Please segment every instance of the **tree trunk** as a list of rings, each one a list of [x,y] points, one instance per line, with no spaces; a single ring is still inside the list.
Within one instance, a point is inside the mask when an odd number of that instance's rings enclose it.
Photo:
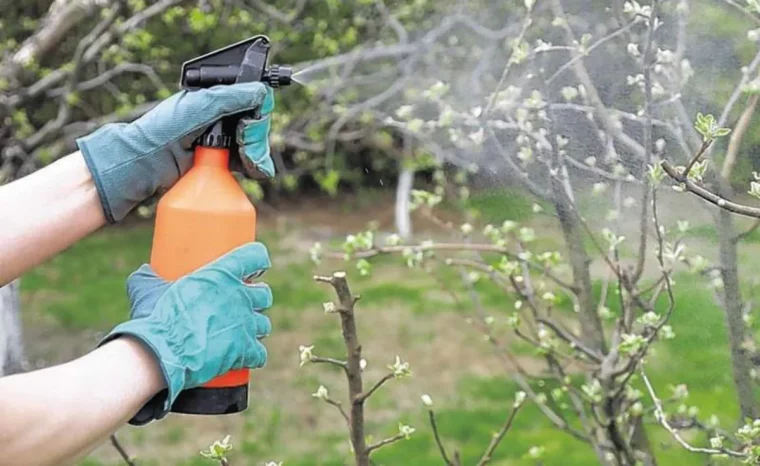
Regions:
[[[0,376],[7,375],[24,370],[27,366],[23,349],[23,343],[20,316],[19,281],[17,280],[5,286],[0,288]]]
[[[605,352],[605,341],[601,321],[598,314],[593,293],[589,267],[591,261],[584,246],[584,232],[576,213],[562,186],[560,181],[555,179],[552,183],[553,202],[560,224],[565,244],[568,250],[570,263],[572,270],[572,278],[579,304],[578,316],[581,329],[581,339],[588,345],[601,352]]]
[[[552,182],[552,199],[560,224],[565,244],[568,249],[573,281],[580,308],[578,314],[581,330],[581,339],[588,345],[602,352],[606,352],[606,344],[602,324],[598,315],[596,302],[593,293],[590,271],[589,267],[591,260],[584,246],[584,231],[573,205],[560,181],[555,178]],[[615,453],[605,448],[594,448],[600,463],[605,466],[618,464],[633,466],[636,461],[646,466],[656,466],[656,461],[642,421],[640,418],[635,422],[634,435],[629,446],[616,429],[601,429],[597,432],[599,443],[613,448]],[[610,419],[617,419],[619,404],[613,402],[607,407],[611,410],[607,414]],[[616,461],[608,457],[611,452]]]
[[[740,406],[742,419],[746,418],[755,419],[758,414],[758,407],[753,392],[753,382],[750,375],[751,365],[748,352],[744,348],[745,339],[747,335],[745,323],[743,319],[743,303],[741,295],[738,270],[736,233],[733,220],[733,214],[721,208],[714,218],[719,240],[719,253],[723,284],[723,306],[729,335],[733,375],[735,385]]]
[[[396,229],[399,235],[406,240],[410,239],[412,234],[412,228],[410,210],[410,194],[413,187],[415,174],[412,169],[402,168],[399,175],[396,193],[395,214],[395,221]]]
[[[652,451],[651,445],[648,438],[644,422],[642,417],[638,417],[634,424],[634,432],[631,441],[631,445],[640,462],[645,466],[657,466],[657,461]]]

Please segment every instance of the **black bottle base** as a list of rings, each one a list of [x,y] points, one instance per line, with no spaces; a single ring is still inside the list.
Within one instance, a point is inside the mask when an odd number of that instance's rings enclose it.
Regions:
[[[218,415],[238,413],[244,411],[248,405],[248,385],[241,385],[243,386],[214,388],[199,387],[182,391],[176,399],[171,408],[171,412],[177,413],[201,415]]]

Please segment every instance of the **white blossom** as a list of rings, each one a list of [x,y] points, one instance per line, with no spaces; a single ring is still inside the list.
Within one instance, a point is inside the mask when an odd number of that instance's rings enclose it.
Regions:
[[[512,406],[516,408],[520,406],[525,402],[527,395],[524,391],[517,391],[515,395],[515,400]]]
[[[409,439],[411,436],[416,430],[414,427],[408,425],[400,424],[398,425],[399,432],[405,439]]]
[[[322,385],[320,385],[316,392],[312,394],[313,397],[318,399],[327,400],[329,396],[327,388]]]
[[[412,114],[414,107],[411,105],[402,105],[397,109],[395,113],[399,118],[404,119],[408,118]]]
[[[484,141],[485,137],[484,129],[482,127],[477,131],[469,134],[468,137],[471,141],[477,145],[481,145]]]
[[[394,233],[390,235],[385,238],[385,244],[389,246],[396,246],[402,243],[402,239],[399,235]]]
[[[408,362],[403,362],[399,356],[396,356],[394,364],[387,366],[392,371],[394,378],[401,378],[411,376],[410,366]]]
[[[594,183],[592,187],[592,194],[597,195],[603,194],[607,189],[608,185],[606,183],[602,182],[597,182],[599,183]]]
[[[308,362],[312,361],[314,357],[312,353],[314,346],[299,346],[300,362],[299,366],[302,366]]]
[[[543,446],[532,446],[529,450],[527,455],[534,459],[538,459],[542,457],[544,453],[545,450]]]

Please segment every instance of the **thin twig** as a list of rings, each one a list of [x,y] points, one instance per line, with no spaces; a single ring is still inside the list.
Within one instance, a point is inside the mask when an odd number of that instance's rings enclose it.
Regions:
[[[125,449],[118,440],[115,434],[110,435],[110,441],[121,457],[128,466],[136,466],[136,464]]]
[[[420,251],[424,252],[429,251],[466,251],[489,252],[502,254],[513,260],[524,262],[531,268],[541,273],[556,284],[568,290],[574,290],[574,286],[552,273],[545,267],[539,264],[529,261],[524,261],[518,257],[518,255],[505,247],[493,244],[479,243],[431,243],[429,244],[389,246],[375,246],[371,249],[356,252],[351,255],[355,258],[369,258],[383,254],[402,253],[406,250]],[[345,254],[341,253],[328,254],[329,257],[344,258]]]
[[[407,434],[400,433],[392,437],[388,438],[374,444],[367,446],[367,452],[368,454],[374,451],[385,446],[406,438]]]
[[[514,419],[518,411],[519,411],[523,403],[516,403],[513,408],[502,427],[496,435],[494,435],[489,445],[486,449],[477,466],[484,466],[492,460],[492,456],[494,452],[503,439],[504,437],[511,427]]]
[[[367,400],[370,396],[384,384],[389,380],[390,380],[395,376],[392,372],[387,374],[380,379],[366,392],[359,395],[357,399],[358,402],[363,402]]]
[[[574,335],[570,332],[563,329],[558,325],[549,319],[538,317],[536,321],[548,327],[559,337],[568,343],[571,347],[580,351],[594,361],[600,363],[602,359],[602,355],[598,352],[590,348],[589,348]]]
[[[636,265],[631,278],[632,283],[636,284],[642,276],[645,267],[648,230],[649,194],[649,179],[646,174],[652,155],[652,135],[653,131],[652,116],[652,82],[651,69],[652,53],[654,45],[655,25],[658,16],[659,4],[658,0],[652,0],[650,18],[648,22],[646,44],[643,56],[644,96],[645,96],[644,115],[646,122],[644,126],[644,139],[643,143],[644,153],[644,159],[641,164],[640,177],[644,180],[641,197],[641,209],[639,225],[640,235]]]
[[[487,105],[482,113],[482,119],[488,116],[495,104],[498,95],[505,82],[511,68],[516,62],[511,54],[495,89]],[[525,17],[520,33],[515,40],[515,44],[521,44],[528,29],[532,23],[530,12]],[[515,54],[514,50],[512,54]]]
[[[546,84],[549,85],[560,75],[570,67],[577,61],[588,55],[589,53],[609,40],[614,38],[630,29],[637,21],[631,21],[629,23],[599,39],[592,44],[585,50],[586,54],[575,54],[570,60],[565,63],[547,79]]]
[[[758,94],[753,94],[749,99],[739,118],[734,126],[730,136],[721,171],[721,177],[725,180],[729,180],[734,169],[740,148],[745,135],[749,127],[760,97]]]
[[[350,420],[347,414],[343,408],[341,403],[328,397],[328,398],[325,399],[325,402],[337,408],[340,413],[345,420],[350,430],[351,425]]]
[[[681,174],[667,161],[662,161],[661,164],[666,173],[672,178],[682,184],[689,191],[703,199],[721,208],[736,214],[758,219],[760,216],[760,208],[756,208],[736,203],[728,200],[696,184]]]
[[[333,358],[325,357],[313,356],[310,360],[310,362],[315,363],[322,363],[334,365],[341,368],[341,369],[346,370],[347,368],[347,361],[338,360]]]
[[[667,417],[663,409],[661,400],[656,395],[652,385],[642,366],[640,372],[643,381],[651,398],[655,405],[655,418],[673,437],[677,442],[687,450],[693,453],[698,453],[712,455],[726,455],[737,458],[746,458],[745,454],[725,448],[716,449],[712,448],[695,447],[691,445],[682,438],[677,430],[669,424]]]
[[[429,416],[429,420],[433,433],[436,444],[437,445],[442,458],[447,466],[454,466],[450,459],[449,459],[442,441],[440,437],[437,425],[435,414],[432,409],[428,411]]]
[[[744,7],[734,0],[722,0],[727,4],[731,6],[736,9],[743,14],[749,19],[753,21],[755,24],[760,25],[760,19],[747,8]]]
[[[745,87],[750,81],[751,77],[755,75],[756,71],[760,65],[760,50],[758,50],[755,56],[747,67],[743,69],[742,77],[737,85],[734,89],[722,112],[717,122],[718,127],[722,127],[726,125],[730,114],[733,107],[745,91]]]
[[[736,236],[735,241],[735,242],[739,242],[748,237],[757,230],[760,225],[760,219],[756,219],[753,223],[750,228]]]
[[[712,140],[708,140],[703,141],[703,142],[699,149],[689,162],[683,172],[683,176],[687,177],[693,167],[710,146],[712,144]]]

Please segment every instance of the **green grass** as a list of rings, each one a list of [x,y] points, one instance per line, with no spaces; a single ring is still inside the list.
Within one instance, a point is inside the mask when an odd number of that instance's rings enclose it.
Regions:
[[[685,238],[696,238],[708,240],[712,242],[718,242],[718,236],[716,231],[714,225],[710,224],[701,225],[690,227],[685,234]],[[760,229],[755,229],[742,239],[742,244],[756,244],[760,243]],[[736,222],[739,224],[736,228],[738,234],[746,231],[747,227],[741,227],[745,222]]]
[[[149,257],[151,230],[145,226],[126,229],[108,229],[83,241],[24,277],[22,289],[27,311],[53,319],[64,328],[105,329],[125,318],[128,308],[123,285],[127,275]],[[652,358],[647,369],[661,396],[667,397],[669,384],[687,383],[691,394],[687,404],[699,406],[703,420],[715,413],[729,430],[738,416],[723,317],[702,281],[690,276],[678,276],[676,290],[678,306],[672,320],[677,339],[656,345],[657,357]],[[342,465],[346,439],[340,431],[313,432],[306,420],[285,415],[280,406],[254,404],[237,434],[235,464],[257,464],[287,453],[284,447],[293,442],[306,446],[310,453],[278,458],[288,465]],[[476,460],[506,416],[505,406],[509,406],[517,388],[512,381],[496,372],[490,377],[466,377],[459,380],[455,397],[435,401],[441,433],[450,449],[460,449],[465,465]],[[265,277],[274,290],[277,312],[270,313],[280,331],[302,331],[323,354],[342,354],[342,340],[333,320],[326,319],[307,329],[300,329],[302,312],[321,312],[320,303],[333,297],[329,288],[312,282],[313,267],[305,261],[279,264],[273,252],[274,267]],[[350,270],[353,287],[365,297],[361,305],[379,313],[384,307],[401,306],[422,321],[438,312],[453,312],[453,304],[431,292],[436,282],[410,272],[392,260],[380,260],[374,271],[377,275],[365,278]],[[524,455],[532,445],[545,446],[545,464],[569,466],[595,464],[594,454],[588,447],[551,427],[535,406],[526,406],[516,419],[514,429],[498,450],[493,465],[533,465]],[[381,451],[375,458],[377,465],[441,465],[427,421],[427,413],[420,407],[396,413],[395,418],[418,428],[413,438]],[[648,429],[661,465],[703,465],[701,458],[674,446],[662,428]],[[157,442],[166,448],[197,440],[184,429],[167,430],[160,435],[150,434],[148,428],[130,430],[132,448],[137,451]],[[487,309],[500,319],[512,312],[511,304],[500,289],[484,281],[476,286]],[[411,344],[433,345],[437,335],[401,320],[393,331]],[[294,376],[291,384],[308,399],[324,372],[312,371]],[[399,380],[374,400],[371,409],[386,411],[396,409],[395,392],[405,389]],[[377,438],[396,433],[396,420],[369,425]],[[176,464],[194,465],[209,464],[194,456]],[[280,250],[275,237],[265,237],[274,252]],[[614,293],[607,302],[613,312],[618,311]],[[445,281],[455,287],[456,276],[448,271]],[[562,303],[557,311],[570,314],[569,303]],[[332,263],[317,268],[324,273],[335,268]],[[83,465],[105,464],[90,458]],[[285,436],[286,430],[300,435]],[[695,234],[708,234],[697,228]]]
[[[149,260],[152,237],[152,231],[148,224],[125,229],[108,228],[79,242],[50,261],[27,273],[22,281],[22,291],[27,311],[51,317],[59,324],[68,328],[105,330],[127,318],[129,308],[126,293],[125,282],[130,273]],[[273,258],[273,271],[266,274],[265,280],[275,291],[278,307],[289,309],[300,309],[320,303],[328,296],[327,289],[310,280],[312,270],[310,264],[304,263],[278,265],[277,254],[277,241],[269,241],[265,234],[261,239],[268,244]],[[293,326],[292,317],[286,313],[276,315],[276,323],[288,328]]]
[[[22,286],[27,311],[52,316],[63,326],[71,328],[87,328],[103,330],[127,318],[128,308],[125,285],[128,275],[148,259],[152,232],[146,228],[131,228],[125,229],[109,228],[98,234],[93,235],[73,246],[47,263],[38,267],[23,277]]]
[[[480,213],[482,222],[498,224],[506,220],[521,221],[528,220],[533,217],[532,205],[537,202],[520,190],[508,188],[490,188],[477,191],[472,194],[467,204],[469,208],[476,210]]]
[[[715,413],[722,422],[723,427],[730,429],[739,414],[731,378],[727,338],[720,309],[716,307],[709,292],[702,287],[700,282],[690,277],[678,277],[676,296],[678,304],[672,323],[678,338],[655,346],[659,356],[653,359],[649,374],[661,397],[669,396],[668,386],[684,382],[688,385],[690,394],[687,404],[699,406],[703,420]],[[459,397],[476,406],[449,408],[443,405],[438,412],[439,427],[444,437],[460,448],[465,464],[473,464],[485,448],[492,433],[498,430],[506,415],[504,408],[510,403],[517,388],[513,382],[503,377],[486,379],[467,379],[460,382]],[[535,406],[527,406],[517,417],[512,432],[496,453],[494,465],[533,464],[523,457],[531,446],[542,445],[546,447],[545,464],[569,466],[595,464],[593,452],[585,445],[565,434],[558,433],[538,411]],[[414,439],[387,450],[378,455],[379,463],[388,465],[403,464],[403,459],[414,458],[414,465],[439,465],[440,461],[424,415],[414,415],[414,425],[422,427]],[[703,459],[675,446],[666,432],[656,426],[649,429],[650,438],[655,446],[661,465],[703,465]],[[614,313],[615,304],[611,298],[610,305]]]

